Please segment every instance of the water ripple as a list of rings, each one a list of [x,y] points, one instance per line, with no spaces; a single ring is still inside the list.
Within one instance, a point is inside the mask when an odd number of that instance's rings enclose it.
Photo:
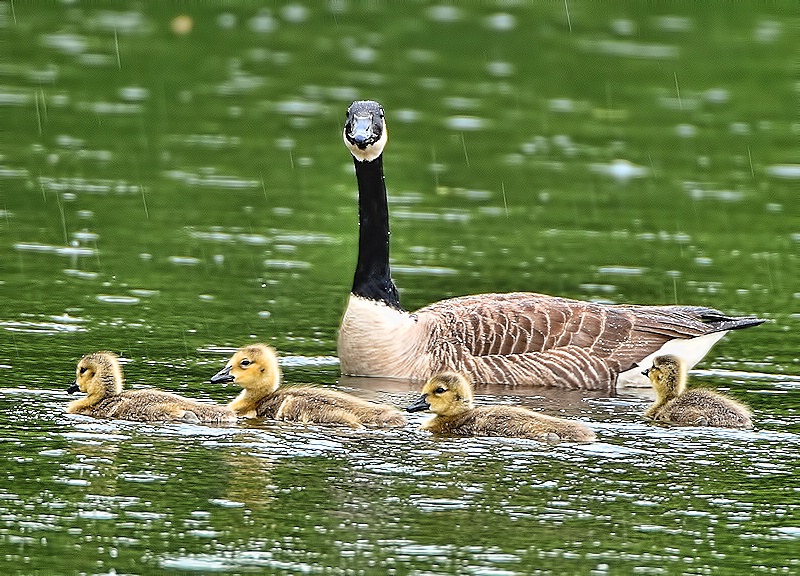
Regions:
[[[76,246],[59,246],[25,242],[14,244],[14,248],[19,251],[29,252],[52,253],[61,256],[75,257],[86,256],[93,256],[97,254],[97,250],[93,248],[89,248]]]
[[[46,334],[75,333],[86,332],[86,328],[79,326],[74,323],[44,322],[0,320],[0,327],[11,332],[16,332],[36,334]]]

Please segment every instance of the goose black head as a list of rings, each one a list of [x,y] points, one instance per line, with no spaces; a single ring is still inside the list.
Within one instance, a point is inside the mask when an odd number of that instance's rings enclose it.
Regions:
[[[343,131],[343,138],[346,145],[356,160],[364,162],[374,160],[380,156],[387,141],[387,132],[385,123],[383,107],[377,102],[368,100],[353,102],[348,109],[346,115],[346,120]]]

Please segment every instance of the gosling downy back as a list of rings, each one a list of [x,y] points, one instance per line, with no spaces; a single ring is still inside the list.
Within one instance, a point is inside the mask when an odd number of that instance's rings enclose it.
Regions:
[[[423,385],[422,396],[406,409],[412,412],[429,409],[436,415],[421,427],[435,433],[465,436],[488,436],[519,437],[550,441],[564,440],[586,442],[595,440],[595,434],[587,427],[581,423],[548,416],[524,408],[504,405],[474,407],[472,386],[466,376],[460,373],[447,372],[434,375]]]
[[[82,357],[76,368],[76,380],[68,389],[69,394],[80,391],[86,393],[85,397],[71,402],[66,408],[66,412],[102,418],[110,418],[140,421],[173,421],[217,423],[231,423],[236,421],[236,416],[231,410],[223,406],[202,403],[173,394],[153,389],[137,390],[123,390],[124,377],[118,358],[111,352],[95,352]]]
[[[359,252],[352,288],[338,335],[338,351],[342,374],[357,376],[378,376],[423,380],[440,371],[466,372],[476,382],[586,389],[611,389],[618,384],[647,385],[640,371],[649,366],[654,355],[676,354],[690,367],[696,364],[727,331],[758,325],[764,321],[753,317],[730,317],[712,308],[689,306],[643,306],[607,305],[531,293],[482,294],[443,300],[411,313],[402,308],[389,264],[389,215],[382,160],[387,138],[384,108],[375,101],[355,101],[349,107],[343,133],[344,142],[353,157],[359,192]]]
[[[656,421],[691,426],[707,426],[737,428],[753,428],[750,409],[731,398],[707,389],[686,389],[687,371],[682,361],[673,355],[655,357],[652,367],[645,371],[649,377],[657,396],[656,402],[643,414]]]
[[[396,409],[388,405],[373,403],[339,391],[310,386],[281,387],[281,372],[275,350],[266,344],[253,344],[240,349],[233,355],[224,368],[211,378],[211,383],[234,382],[244,389],[228,406],[239,415],[249,417],[262,417],[280,420],[319,424],[337,424],[358,428],[363,426],[378,427],[396,427],[405,425],[405,416]]]

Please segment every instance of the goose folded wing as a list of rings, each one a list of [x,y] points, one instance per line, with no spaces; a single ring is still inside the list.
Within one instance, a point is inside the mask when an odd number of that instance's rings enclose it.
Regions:
[[[441,302],[420,310],[418,314],[432,314],[437,316],[435,339],[441,344],[435,352],[445,365],[448,356],[475,371],[476,381],[493,381],[489,375],[504,374],[503,382],[534,382],[545,385],[565,385],[576,388],[604,388],[615,381],[617,374],[629,369],[673,339],[686,339],[726,329],[731,320],[716,310],[698,307],[605,305],[597,303],[571,300],[532,293],[511,293],[461,297]]]

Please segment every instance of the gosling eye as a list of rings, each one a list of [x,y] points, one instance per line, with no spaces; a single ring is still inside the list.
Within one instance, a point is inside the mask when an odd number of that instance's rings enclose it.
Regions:
[[[83,374],[87,371],[87,367],[84,366],[79,369],[79,373],[82,374]]]
[[[447,391],[446,390],[446,389],[441,386],[434,390],[435,395],[436,394],[441,394]]]
[[[240,363],[240,365],[242,368],[246,368],[252,364],[252,361],[248,359],[244,358]]]

